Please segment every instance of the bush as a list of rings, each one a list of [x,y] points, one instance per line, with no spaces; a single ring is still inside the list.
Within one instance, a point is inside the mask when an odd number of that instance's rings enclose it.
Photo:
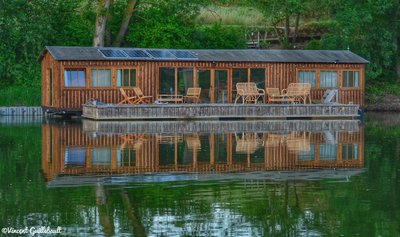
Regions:
[[[31,87],[17,86],[12,86],[10,87],[4,88],[0,90],[0,106],[40,106],[41,104],[41,90],[40,86]]]

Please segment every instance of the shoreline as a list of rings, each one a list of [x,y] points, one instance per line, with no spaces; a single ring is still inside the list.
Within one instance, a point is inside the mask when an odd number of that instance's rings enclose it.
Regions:
[[[366,104],[363,109],[365,111],[387,112],[400,112],[400,95],[386,95],[384,96],[372,96],[370,97],[371,103],[366,103]]]

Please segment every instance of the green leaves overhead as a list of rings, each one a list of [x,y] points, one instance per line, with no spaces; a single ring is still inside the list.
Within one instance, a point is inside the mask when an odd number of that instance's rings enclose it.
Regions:
[[[136,5],[123,38],[117,38],[125,18],[129,0],[113,0],[108,13],[104,42],[105,46],[118,45],[125,47],[186,48],[245,48],[244,36],[245,31],[244,27],[223,25],[219,22],[212,24],[196,24],[196,18],[201,10],[207,8],[211,5],[218,7],[222,6],[232,8],[239,6],[263,13],[266,24],[257,23],[256,28],[265,27],[274,30],[279,36],[281,47],[294,48],[298,31],[315,26],[317,31],[325,35],[305,44],[307,49],[348,49],[368,59],[371,63],[365,67],[368,81],[396,81],[400,73],[400,52],[399,48],[400,30],[400,4],[398,0],[359,1],[355,0],[329,0],[325,1],[311,0],[193,0],[140,0]],[[91,46],[99,1],[87,0],[15,0],[11,1],[0,0],[0,89],[14,85],[40,88],[40,64],[36,59],[45,45]]]
[[[369,81],[374,80],[382,81],[383,80],[396,81],[398,75],[396,75],[396,68],[399,56],[399,47],[398,49],[400,23],[399,19],[400,9],[398,0],[384,0],[372,1],[340,0],[335,6],[336,14],[334,18],[338,23],[329,30],[328,34],[324,35],[321,40],[312,42],[308,45],[308,49],[348,49],[364,57],[370,61],[370,64],[366,66],[366,76]]]

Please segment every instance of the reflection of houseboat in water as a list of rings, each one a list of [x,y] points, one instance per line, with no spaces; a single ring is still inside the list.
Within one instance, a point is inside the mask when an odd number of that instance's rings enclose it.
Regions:
[[[364,164],[363,152],[364,148],[363,128],[355,120],[326,121],[304,121],[225,121],[127,122],[97,122],[83,120],[83,126],[79,124],[65,126],[58,124],[42,124],[43,139],[42,148],[42,168],[49,186],[70,185],[90,185],[94,183],[113,184],[141,181],[191,180],[244,178],[249,179],[305,179],[328,178],[344,178],[361,172]]]

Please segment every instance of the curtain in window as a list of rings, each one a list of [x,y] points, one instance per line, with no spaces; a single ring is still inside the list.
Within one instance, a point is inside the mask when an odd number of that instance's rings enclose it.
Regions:
[[[316,81],[316,72],[314,71],[303,71],[303,70],[298,72],[298,79],[299,83],[310,83],[312,87],[315,87]]]
[[[320,87],[337,87],[337,72],[335,71],[321,71],[320,74]]]
[[[66,69],[68,70],[64,70],[64,79],[65,87],[84,87],[85,85],[85,75],[84,70],[70,70]]]
[[[111,85],[111,70],[109,69],[92,69],[91,72],[91,86],[94,87],[110,87]]]

